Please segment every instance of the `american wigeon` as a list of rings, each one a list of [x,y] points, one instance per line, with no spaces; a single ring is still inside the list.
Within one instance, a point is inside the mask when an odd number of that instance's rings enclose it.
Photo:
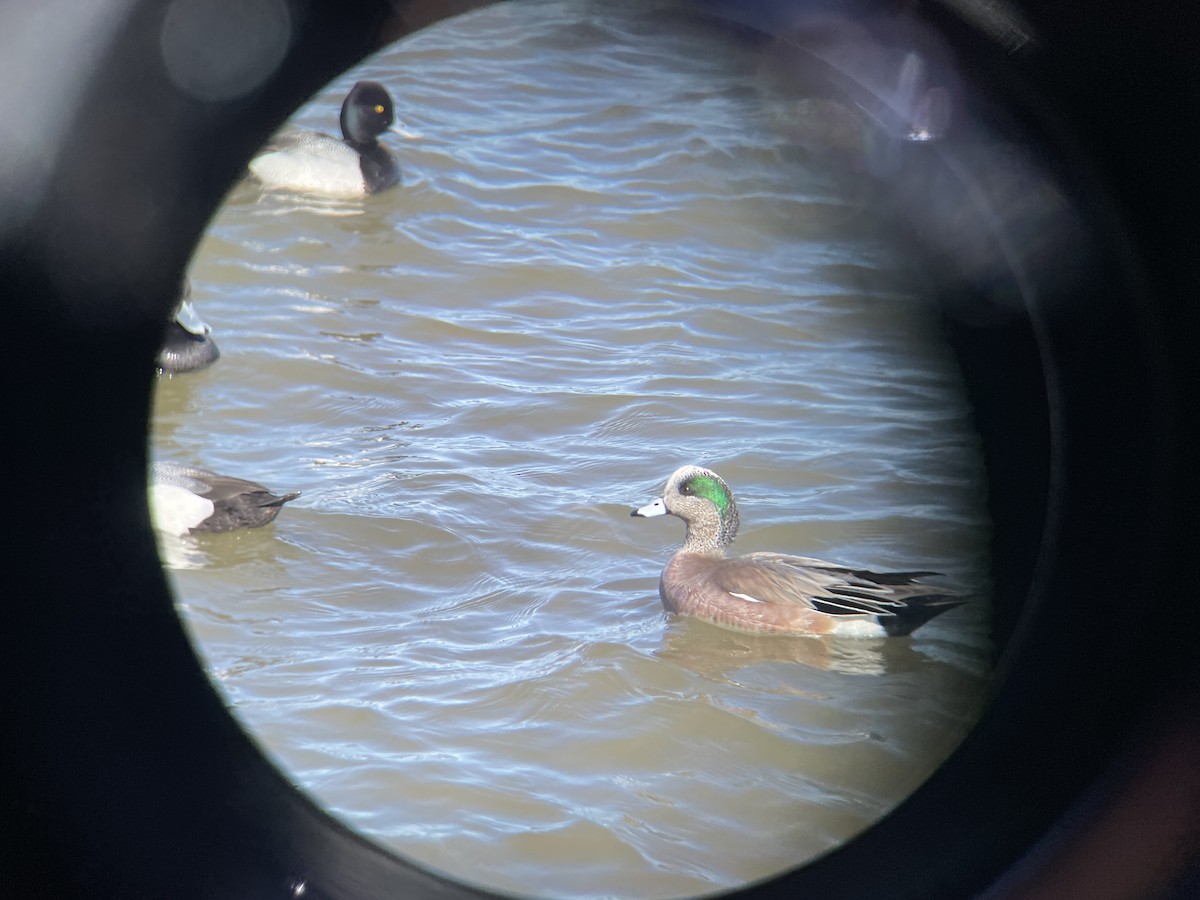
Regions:
[[[659,587],[662,603],[669,612],[693,616],[737,630],[794,634],[875,637],[908,634],[935,616],[966,601],[955,593],[921,583],[918,579],[940,573],[925,571],[878,573],[810,558],[765,551],[730,557],[725,553],[735,538],[739,523],[737,507],[727,482],[708,469],[691,465],[676,470],[666,483],[662,497],[632,512],[633,516],[650,517],[671,514],[683,519],[686,526],[684,543],[662,571]]]
[[[273,521],[284,504],[298,497],[298,492],[276,495],[261,485],[244,479],[221,475],[199,468],[171,462],[156,462],[153,466],[149,497],[152,521],[158,530],[177,535],[230,531],[235,529],[260,527]]]
[[[274,137],[248,165],[249,171],[265,188],[289,190],[330,197],[354,198],[376,193],[398,184],[401,179],[400,168],[391,154],[376,138],[389,129],[409,137],[416,137],[399,126],[394,127],[394,108],[391,96],[380,83],[360,80],[349,92],[343,102],[340,115],[342,140],[324,133],[309,131],[286,131]]]

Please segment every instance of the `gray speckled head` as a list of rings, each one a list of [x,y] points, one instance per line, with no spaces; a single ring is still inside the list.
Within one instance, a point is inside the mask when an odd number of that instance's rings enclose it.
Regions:
[[[683,519],[687,527],[683,549],[704,552],[722,552],[733,543],[739,524],[738,510],[731,490],[723,479],[710,470],[698,466],[690,465],[676,470],[667,481],[662,499],[668,513]]]

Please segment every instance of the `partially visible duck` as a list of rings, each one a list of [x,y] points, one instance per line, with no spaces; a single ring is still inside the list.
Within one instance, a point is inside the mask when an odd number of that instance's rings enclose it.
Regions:
[[[249,172],[267,189],[282,189],[330,197],[348,198],[361,197],[379,192],[398,184],[401,178],[400,168],[390,152],[378,142],[377,137],[394,125],[394,106],[390,94],[380,83],[360,80],[348,93],[341,107],[340,119],[342,140],[324,133],[309,131],[286,131],[271,139],[263,150],[249,162]],[[411,138],[415,135],[399,130]]]
[[[261,485],[244,479],[216,474],[208,470],[171,462],[156,462],[153,466],[151,483],[149,491],[152,520],[158,530],[177,535],[230,531],[235,529],[260,527],[273,521],[284,504],[298,497],[298,492],[277,495]]]
[[[673,556],[661,574],[659,589],[664,607],[670,612],[693,616],[737,630],[805,635],[837,635],[862,637],[906,635],[939,614],[967,601],[955,593],[921,583],[920,578],[940,573],[925,571],[878,573],[809,558],[766,551],[731,557],[727,553],[739,526],[737,507],[728,484],[709,469],[691,465],[676,470],[666,483],[662,497],[632,512],[633,516],[650,517],[671,514],[683,519],[686,529],[683,547]]]
[[[174,374],[202,369],[210,365],[218,359],[220,354],[216,344],[210,336],[211,328],[200,318],[191,301],[191,279],[185,279],[179,300],[167,325],[163,343],[156,361],[159,374]]]

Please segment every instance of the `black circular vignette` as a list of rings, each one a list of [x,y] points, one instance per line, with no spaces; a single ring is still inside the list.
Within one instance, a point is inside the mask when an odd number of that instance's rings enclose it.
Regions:
[[[0,280],[7,294],[5,352],[12,507],[3,688],[5,813],[0,893],[6,896],[330,897],[477,896],[477,892],[411,865],[358,837],[291,787],[231,718],[200,668],[176,615],[143,504],[152,359],[172,295],[202,230],[255,148],[304,98],[378,47],[440,18],[481,4],[360,0],[286,4],[292,35],[275,71],[247,94],[217,101],[192,96],[166,77],[159,44],[168,3],[111,2],[114,17],[129,9],[98,62],[45,57],[29,84],[66,73],[88,86],[65,135],[89,135],[89,142],[53,148],[50,183],[29,218],[8,229],[0,212]],[[1200,148],[1185,119],[1198,108],[1197,58],[1186,46],[1186,5],[1162,2],[1098,11],[1062,3],[1026,4],[1038,47],[1014,54],[936,5],[919,10],[1038,145],[1083,217],[1074,247],[1087,265],[1056,278],[1050,265],[1036,284],[1039,318],[967,319],[957,315],[971,286],[949,278],[937,285],[949,336],[963,367],[985,447],[995,539],[996,634],[1001,650],[992,703],[973,732],[940,771],[878,826],[811,865],[745,890],[746,896],[915,897],[1022,896],[1053,875],[1055,846],[1100,827],[1130,784],[1162,762],[1158,736],[1196,728],[1196,603],[1186,591],[1195,532],[1185,428],[1197,299],[1194,161]],[[1196,895],[1196,831],[1148,876],[1166,897]],[[696,3],[696,7],[770,30],[786,3]],[[78,24],[69,16],[37,27],[67,34]],[[90,348],[101,338],[121,349],[98,360]],[[20,36],[0,33],[0,49]]]

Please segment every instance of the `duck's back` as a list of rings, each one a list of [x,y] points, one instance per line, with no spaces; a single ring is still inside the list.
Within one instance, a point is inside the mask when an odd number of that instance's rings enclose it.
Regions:
[[[938,573],[923,571],[877,573],[830,563],[818,559],[766,552],[730,557],[681,551],[672,558],[660,579],[660,596],[668,611],[700,617],[726,627],[752,631],[859,636],[905,635],[940,613],[966,602],[956,594],[922,583],[920,578]]]
[[[330,135],[316,132],[286,132],[273,139],[261,154],[250,161],[249,170],[265,188],[292,190],[338,197],[361,197],[367,192],[361,157],[358,151],[343,141]]]

